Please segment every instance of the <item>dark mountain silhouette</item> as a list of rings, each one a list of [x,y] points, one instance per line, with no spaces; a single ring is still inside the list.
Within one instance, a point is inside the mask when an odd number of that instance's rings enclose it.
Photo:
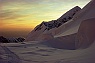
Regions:
[[[23,42],[25,39],[21,37],[17,38],[6,38],[2,36],[0,36],[0,42],[3,43],[14,43],[19,42]]]

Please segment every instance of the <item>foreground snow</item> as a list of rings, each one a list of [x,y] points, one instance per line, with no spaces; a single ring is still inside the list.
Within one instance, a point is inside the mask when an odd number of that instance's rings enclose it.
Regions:
[[[19,56],[21,62],[19,63],[95,63],[95,40],[94,42],[89,48],[85,49],[72,50],[60,49],[49,47],[45,45],[35,43],[31,42],[26,42],[22,44],[20,43],[10,43],[4,44],[4,43],[0,45],[8,47],[10,51],[11,51],[17,55],[18,56]],[[13,63],[15,63],[14,61]]]

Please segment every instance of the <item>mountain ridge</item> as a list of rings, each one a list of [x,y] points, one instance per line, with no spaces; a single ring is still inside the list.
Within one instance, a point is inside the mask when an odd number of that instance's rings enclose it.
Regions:
[[[79,6],[75,6],[74,8],[71,9],[72,9],[66,12],[67,12],[60,17],[60,18],[57,19],[57,20],[53,20],[48,22],[44,22],[44,21],[41,24],[37,25],[34,29],[34,30],[29,33],[28,37],[26,38],[26,42],[28,39],[29,41],[34,40],[35,41],[38,38],[39,39],[40,36],[41,36],[41,33],[42,35],[50,31],[51,30],[55,28],[57,28],[59,27],[68,21],[71,20],[76,13],[82,9]],[[34,37],[36,37],[34,38]],[[39,37],[38,37],[39,36]],[[31,39],[30,38],[31,38]],[[30,40],[29,39],[30,39]]]

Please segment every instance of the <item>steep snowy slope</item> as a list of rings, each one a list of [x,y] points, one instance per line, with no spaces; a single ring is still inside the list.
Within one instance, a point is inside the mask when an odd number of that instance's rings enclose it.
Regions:
[[[73,8],[64,14],[59,18],[56,20],[61,20],[65,18],[67,19],[71,17],[72,18],[76,13],[77,12],[82,9],[78,6],[77,6]]]
[[[75,14],[73,19],[59,27],[58,29],[54,30],[56,36],[55,37],[63,36],[68,35],[75,33],[77,33],[81,22],[84,20],[88,19],[95,18],[95,0],[92,0],[92,1],[88,3],[85,7],[76,14]],[[61,31],[61,32],[60,33],[60,31]]]
[[[34,30],[29,33],[25,41],[36,41],[39,36],[45,31],[46,27],[43,23],[45,22],[43,22],[35,28],[34,29]]]

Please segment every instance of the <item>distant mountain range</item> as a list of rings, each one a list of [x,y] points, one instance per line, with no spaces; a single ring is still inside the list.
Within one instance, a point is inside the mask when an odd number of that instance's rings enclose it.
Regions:
[[[14,43],[23,42],[25,39],[21,37],[17,38],[6,38],[2,36],[0,36],[0,42],[3,43]]]

